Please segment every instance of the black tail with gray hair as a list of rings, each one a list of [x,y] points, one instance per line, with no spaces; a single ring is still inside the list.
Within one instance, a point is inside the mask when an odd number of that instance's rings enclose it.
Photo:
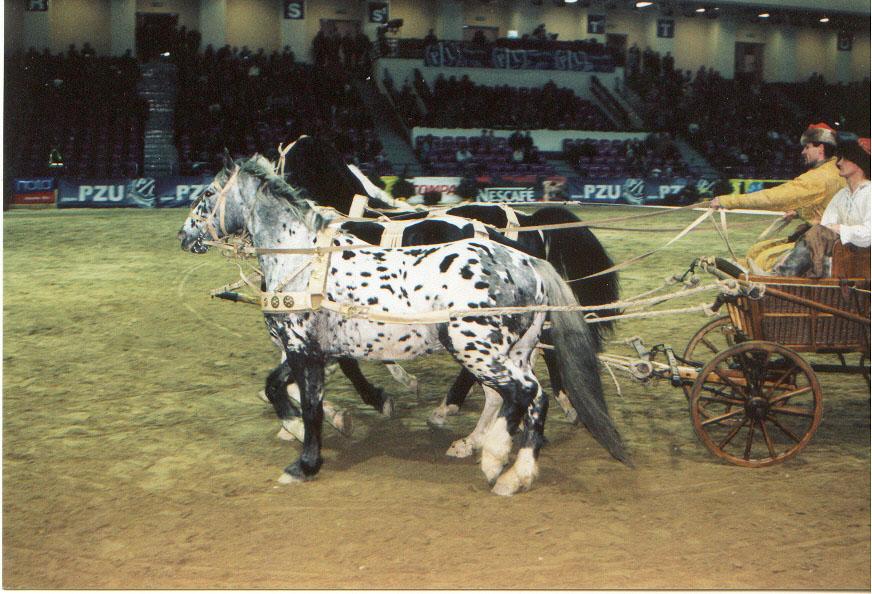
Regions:
[[[632,464],[621,437],[610,416],[603,394],[597,355],[597,337],[585,321],[581,312],[551,311],[550,316],[554,346],[554,352],[566,392],[579,417],[596,440],[609,451],[613,457],[628,465]],[[550,263],[537,259],[534,265],[544,281],[549,304],[561,306],[574,305],[578,303],[572,291]]]

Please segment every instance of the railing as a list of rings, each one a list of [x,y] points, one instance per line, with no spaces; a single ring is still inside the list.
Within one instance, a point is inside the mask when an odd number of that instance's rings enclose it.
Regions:
[[[622,106],[599,80],[596,76],[592,76],[590,85],[592,94],[600,100],[612,114],[615,114],[620,121],[618,123],[625,130],[631,128],[631,122],[629,114],[626,109]]]

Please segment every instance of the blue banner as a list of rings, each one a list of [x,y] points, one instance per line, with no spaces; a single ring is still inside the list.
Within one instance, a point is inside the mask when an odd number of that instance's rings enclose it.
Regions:
[[[494,47],[489,50],[478,48],[456,41],[440,41],[426,46],[424,52],[424,65],[439,67],[483,67],[512,69],[554,70],[588,72],[614,72],[615,66],[613,58],[608,55],[592,55],[582,50],[560,49],[543,50],[531,49],[512,49],[504,47]]]
[[[661,179],[625,178],[570,178],[567,182],[567,193],[570,199],[576,201],[600,203],[611,203],[640,204],[663,201],[683,192],[690,182],[684,178]],[[695,183],[694,190],[702,195],[709,193],[712,181],[708,180],[700,180]]]
[[[188,207],[191,203],[209,183],[209,176],[197,176],[195,177],[177,177],[122,179],[95,179],[75,180],[61,179],[58,184],[57,208],[102,208],[113,207],[146,208]]]

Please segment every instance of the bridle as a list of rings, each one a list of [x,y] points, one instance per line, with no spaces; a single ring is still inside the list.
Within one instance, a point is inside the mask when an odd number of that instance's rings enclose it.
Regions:
[[[192,205],[189,217],[200,223],[205,223],[207,230],[214,241],[218,241],[223,236],[227,235],[225,224],[225,212],[227,193],[236,182],[240,169],[238,165],[223,186],[218,192],[213,208],[206,217],[201,216],[197,211],[198,207],[206,198],[206,192],[196,201]],[[214,224],[217,213],[218,219],[218,224],[222,235],[219,236]]]

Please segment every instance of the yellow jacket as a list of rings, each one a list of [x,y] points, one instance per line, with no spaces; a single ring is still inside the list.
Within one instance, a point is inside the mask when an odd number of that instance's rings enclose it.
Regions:
[[[819,220],[828,203],[837,192],[846,185],[845,180],[839,176],[835,158],[831,158],[794,179],[774,187],[746,194],[727,195],[719,197],[720,205],[728,209],[740,208],[783,211],[796,210],[800,217],[808,221]]]

